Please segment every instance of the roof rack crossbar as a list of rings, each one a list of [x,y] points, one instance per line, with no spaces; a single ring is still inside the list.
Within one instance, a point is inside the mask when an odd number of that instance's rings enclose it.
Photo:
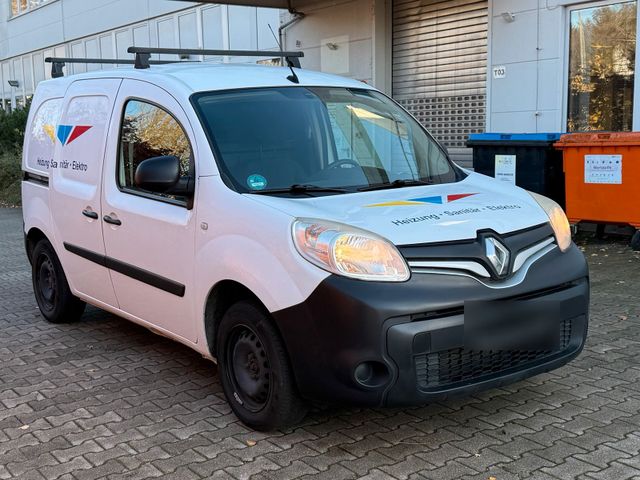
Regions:
[[[284,58],[289,67],[293,67],[300,68],[300,58],[304,56],[304,52],[298,51],[275,51],[227,50],[205,49],[193,49],[149,47],[129,47],[127,52],[136,54],[136,68],[148,68],[153,61],[149,59],[151,54],[182,55],[232,56],[257,57],[279,57]]]
[[[51,74],[52,78],[64,77],[63,67],[68,63],[73,64],[110,64],[135,65],[135,61],[130,59],[114,59],[92,58],[82,58],[60,57],[47,57],[44,62],[52,64]],[[149,60],[150,65],[156,65],[174,63],[173,61],[155,60]]]

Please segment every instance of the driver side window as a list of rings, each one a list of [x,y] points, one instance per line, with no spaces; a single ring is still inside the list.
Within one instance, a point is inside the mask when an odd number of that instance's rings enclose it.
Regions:
[[[189,140],[184,130],[177,120],[168,112],[160,107],[150,103],[138,100],[129,100],[125,106],[121,127],[117,179],[119,188],[130,193],[136,193],[184,202],[185,198],[167,194],[149,192],[138,187],[135,183],[135,173],[138,166],[141,162],[150,158],[169,155],[177,157],[180,161],[180,178],[193,176],[193,169],[192,152]]]

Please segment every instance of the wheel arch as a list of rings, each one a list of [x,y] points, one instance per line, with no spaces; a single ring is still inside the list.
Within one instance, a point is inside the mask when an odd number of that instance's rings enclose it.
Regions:
[[[255,293],[238,281],[228,279],[219,281],[210,290],[207,296],[204,312],[204,328],[208,350],[212,357],[216,357],[216,336],[220,322],[224,314],[231,306],[239,301],[244,300],[252,301],[258,305],[269,315],[269,312],[265,305]],[[274,326],[282,338],[277,323],[272,321]]]
[[[52,227],[53,223],[53,217],[49,207],[49,188],[26,181],[22,181],[22,194],[23,231],[25,239],[25,247],[30,262],[33,249],[38,241],[43,238],[48,240],[50,244],[54,246],[55,252],[55,240]]]
[[[32,254],[35,247],[38,242],[42,240],[46,240],[53,245],[51,241],[47,236],[40,228],[36,227],[31,227],[29,231],[25,233],[25,247],[28,259],[31,264],[32,260]]]

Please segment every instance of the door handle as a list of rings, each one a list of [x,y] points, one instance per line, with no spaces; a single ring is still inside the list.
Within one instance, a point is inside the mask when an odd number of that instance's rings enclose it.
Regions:
[[[109,215],[105,215],[103,218],[103,220],[107,223],[118,226],[122,224],[123,223],[119,220],[114,218]]]
[[[82,214],[86,217],[93,219],[98,219],[98,215],[96,212],[86,209],[85,208],[82,212]]]

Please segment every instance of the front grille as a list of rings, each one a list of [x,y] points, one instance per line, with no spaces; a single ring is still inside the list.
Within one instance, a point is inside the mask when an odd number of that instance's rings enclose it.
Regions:
[[[547,350],[537,350],[533,351],[525,350],[495,351],[469,350],[462,348],[456,348],[439,352],[417,355],[415,359],[415,366],[419,390],[432,390],[452,386],[460,382],[479,381],[487,376],[516,368],[524,368],[530,364],[537,362],[558,352]],[[560,352],[568,348],[570,342],[572,324],[571,320],[564,320],[561,325],[560,338]]]

